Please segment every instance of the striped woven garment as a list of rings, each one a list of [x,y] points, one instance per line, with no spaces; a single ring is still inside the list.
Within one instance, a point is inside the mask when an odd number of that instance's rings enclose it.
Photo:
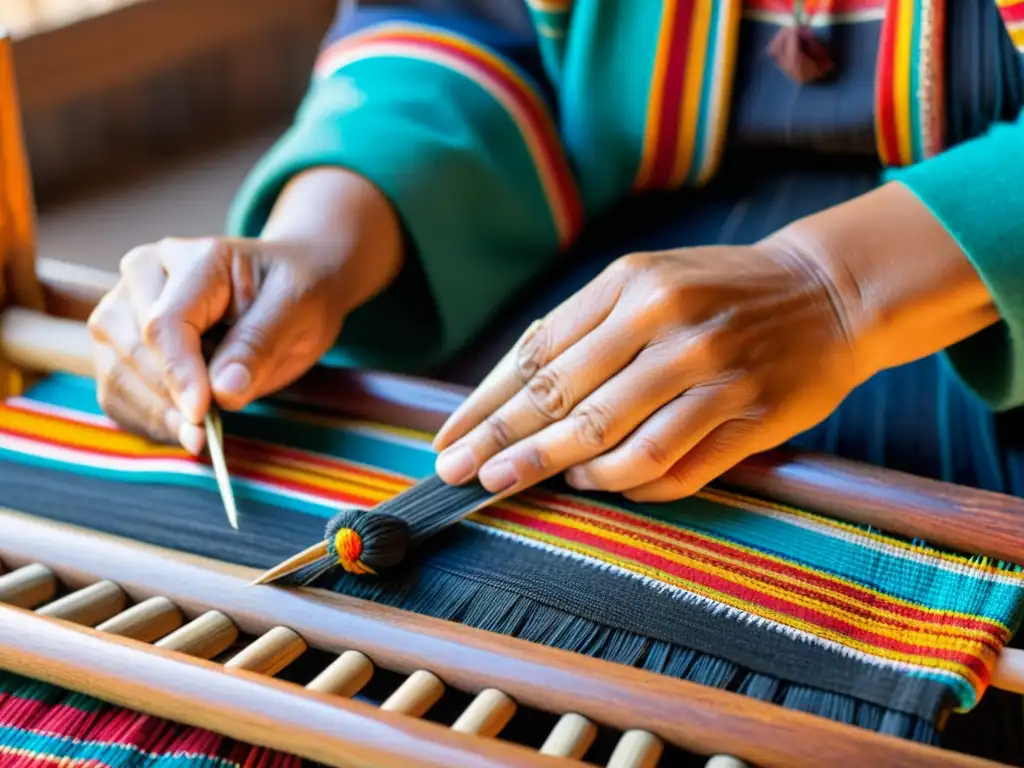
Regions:
[[[398,607],[730,690],[902,737],[935,743],[946,713],[972,709],[987,686],[996,656],[1022,620],[1024,572],[1017,566],[954,554],[791,508],[717,489],[677,503],[649,506],[552,487],[539,489],[479,513],[426,544],[403,570],[382,578],[330,575],[320,586]],[[226,418],[228,460],[240,506],[241,532],[228,529],[210,467],[176,448],[158,446],[116,429],[97,409],[92,381],[57,375],[0,406],[0,503],[22,511],[254,567],[269,567],[322,537],[324,522],[342,506],[371,507],[431,473],[434,459],[427,436],[380,425],[262,406]],[[29,736],[50,718],[21,715],[46,702],[75,710],[87,733],[99,738],[121,716],[110,710],[91,721],[90,710],[35,683],[6,678],[0,688],[0,749],[58,750],[59,744]],[[147,721],[125,737],[139,749],[151,749],[160,726]],[[207,736],[193,738],[199,752],[211,745]],[[243,764],[271,758],[254,751]],[[96,765],[116,764],[100,756]]]

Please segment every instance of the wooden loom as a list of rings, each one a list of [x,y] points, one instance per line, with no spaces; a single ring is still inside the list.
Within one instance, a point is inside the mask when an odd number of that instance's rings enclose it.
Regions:
[[[118,705],[338,767],[577,766],[599,727],[622,733],[609,766],[654,766],[665,742],[713,758],[709,765],[799,768],[829,762],[838,766],[984,766],[989,762],[848,726],[722,691],[320,591],[245,588],[255,571],[0,510],[0,668],[90,695]],[[958,549],[1016,561],[1024,559],[1024,502],[825,457],[777,453],[751,459],[725,478],[732,484],[783,501]],[[9,48],[0,49],[0,170],[2,174],[0,262],[6,268],[8,309],[0,314],[0,396],[13,395],[31,374],[60,371],[92,375],[84,319],[111,282],[110,276],[33,261],[33,204],[13,93]],[[435,430],[466,394],[457,388],[380,374],[345,375],[317,370],[282,396],[379,421],[422,430]],[[497,738],[518,707],[542,710],[561,717],[538,751]],[[285,666],[314,649],[334,657],[305,688],[274,679]],[[401,674],[404,680],[379,708],[351,699],[379,669]],[[470,695],[472,701],[450,728],[421,717],[451,688]],[[992,684],[1024,694],[1024,652],[1007,650],[1000,657]],[[241,645],[225,663],[210,661]]]

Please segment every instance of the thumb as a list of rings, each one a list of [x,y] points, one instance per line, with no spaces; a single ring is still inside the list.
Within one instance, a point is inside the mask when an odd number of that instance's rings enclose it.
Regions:
[[[336,335],[336,329],[330,329],[319,299],[297,277],[294,270],[284,265],[275,265],[267,275],[254,302],[230,329],[212,359],[209,367],[214,399],[229,411],[242,409],[255,400],[295,380],[314,365]]]

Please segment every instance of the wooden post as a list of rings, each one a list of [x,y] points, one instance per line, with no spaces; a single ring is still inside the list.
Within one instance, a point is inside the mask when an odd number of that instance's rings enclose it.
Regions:
[[[0,306],[14,304],[38,310],[44,309],[43,293],[35,273],[36,217],[30,168],[25,147],[14,67],[11,38],[7,30],[0,30]],[[24,385],[24,376],[12,365],[0,359],[0,399],[20,392]]]

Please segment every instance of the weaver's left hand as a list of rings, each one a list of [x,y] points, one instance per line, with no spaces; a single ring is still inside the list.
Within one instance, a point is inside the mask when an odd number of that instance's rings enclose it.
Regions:
[[[697,248],[626,256],[531,328],[437,435],[437,470],[442,479],[458,485],[476,476],[487,489],[496,493],[521,490],[565,470],[568,483],[578,489],[621,492],[636,501],[670,500],[690,495],[751,454],[774,447],[825,419],[855,386],[872,374],[859,359],[846,302],[837,280],[810,255],[779,246]]]

